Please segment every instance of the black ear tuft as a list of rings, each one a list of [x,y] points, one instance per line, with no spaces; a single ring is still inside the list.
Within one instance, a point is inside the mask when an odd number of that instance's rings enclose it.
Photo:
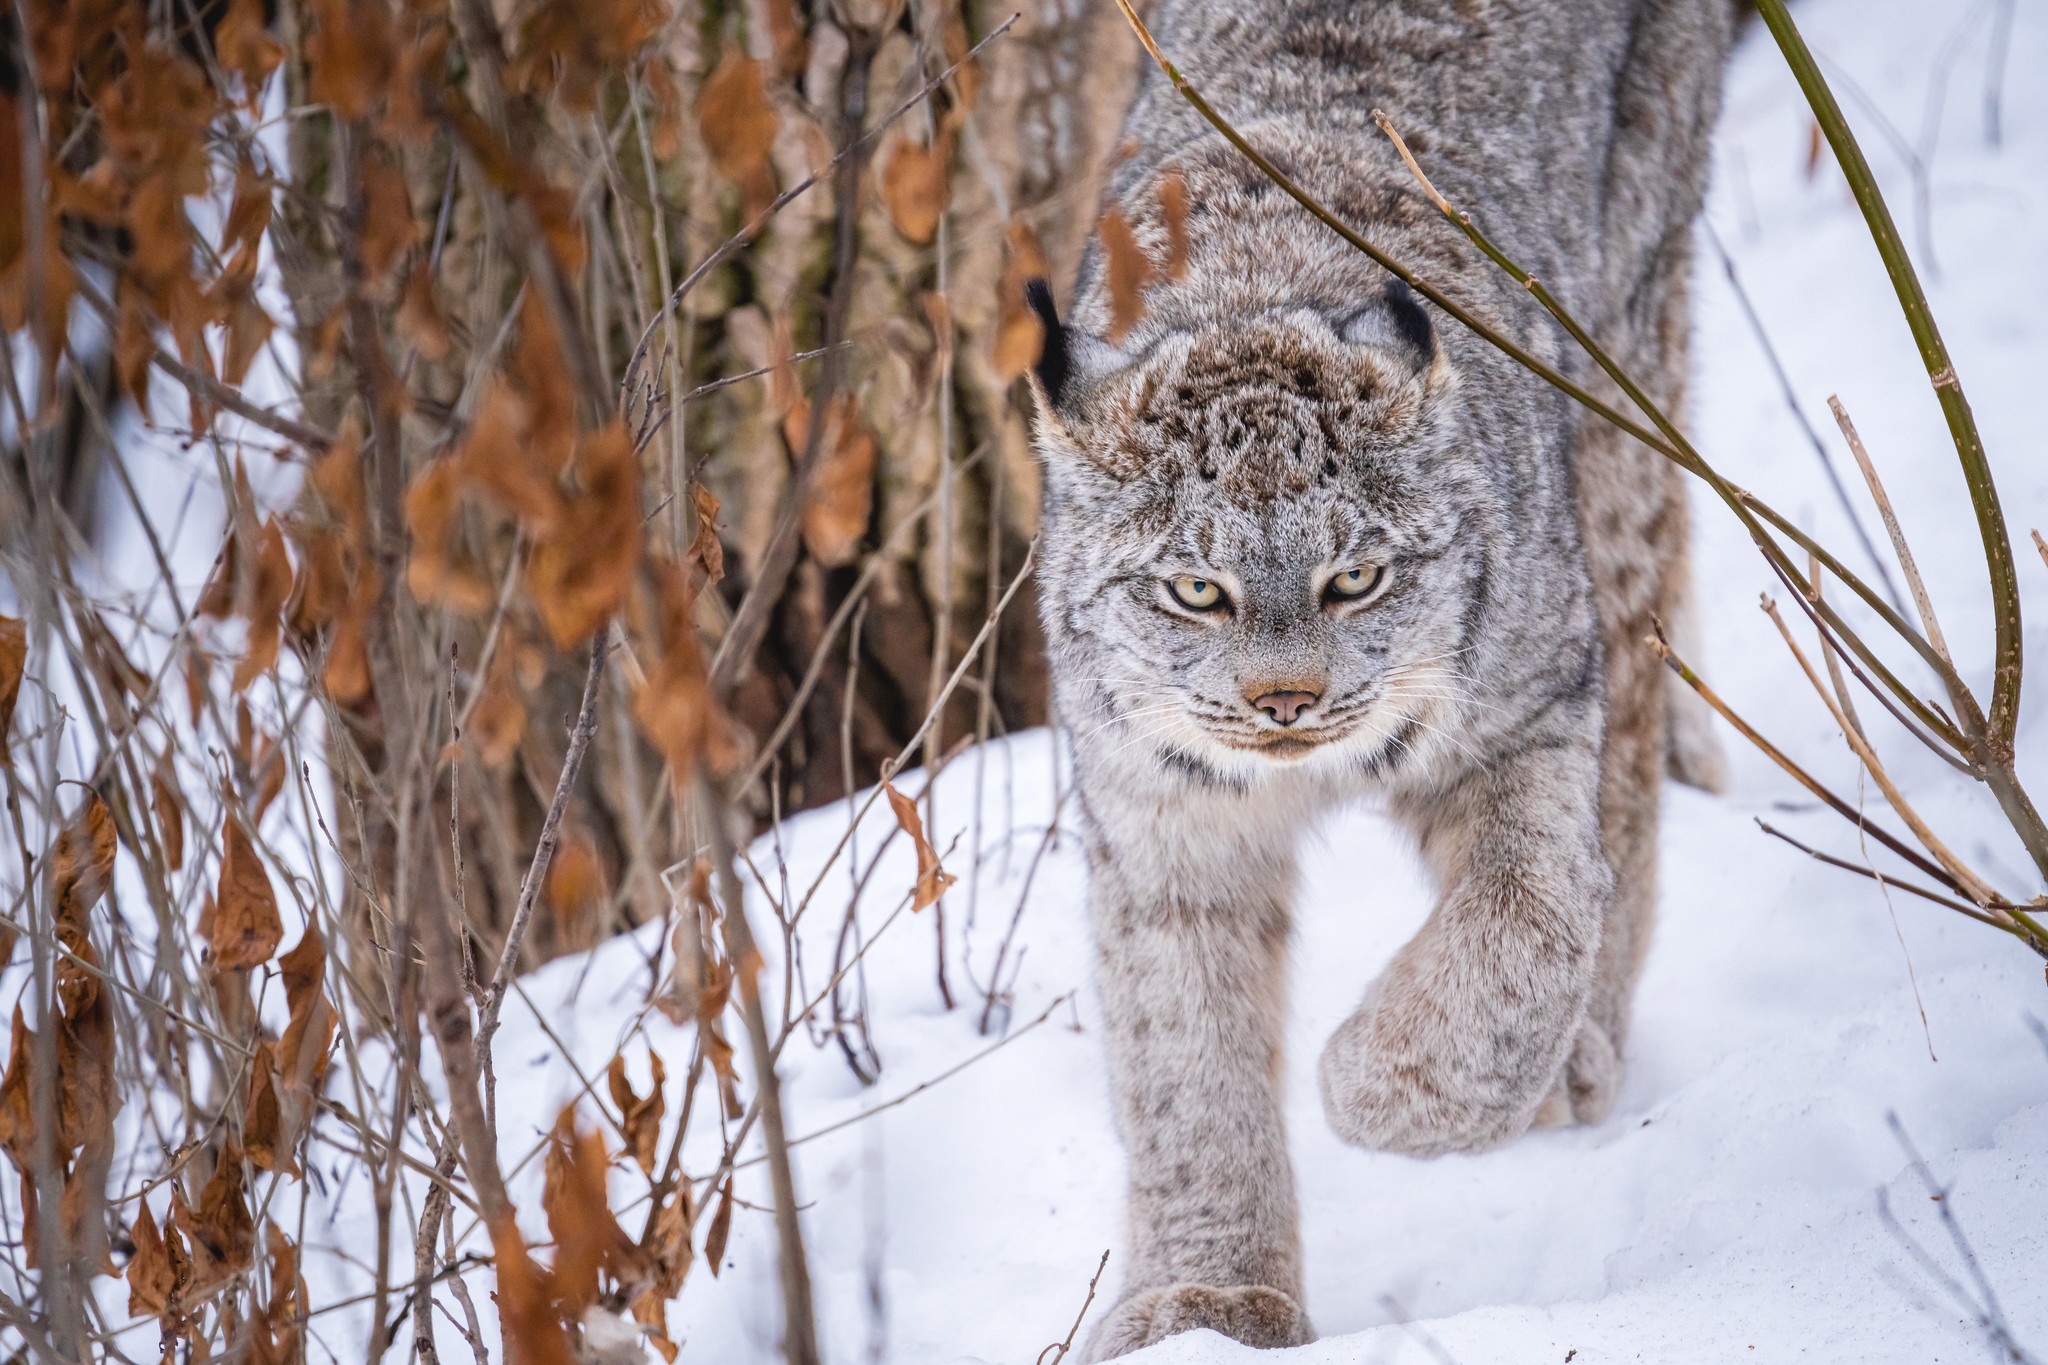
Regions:
[[[1050,405],[1058,407],[1070,370],[1071,362],[1067,330],[1058,317],[1048,282],[1040,276],[1025,283],[1025,299],[1043,326],[1043,342],[1035,370]]]
[[[1426,360],[1435,354],[1435,341],[1432,323],[1421,302],[1403,280],[1396,278],[1389,282],[1383,293],[1391,323],[1400,339]]]

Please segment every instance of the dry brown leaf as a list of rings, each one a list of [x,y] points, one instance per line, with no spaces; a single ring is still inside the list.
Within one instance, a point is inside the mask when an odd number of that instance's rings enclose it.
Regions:
[[[611,1095],[622,1116],[621,1127],[629,1150],[645,1175],[653,1176],[658,1153],[658,1140],[665,1103],[665,1069],[659,1054],[650,1047],[651,1087],[647,1097],[637,1096],[627,1075],[623,1055],[615,1055],[607,1071],[607,1079]]]
[[[785,79],[794,81],[803,75],[809,62],[810,44],[793,0],[767,0],[767,16],[772,45],[775,71]]]
[[[422,226],[414,217],[403,172],[395,165],[381,157],[367,158],[359,190],[363,207],[358,245],[367,283],[373,287],[381,282],[422,235]]]
[[[14,1009],[9,1057],[4,1076],[0,1076],[0,1143],[24,1175],[33,1169],[37,1128],[33,1103],[34,1088],[32,1074],[36,1033],[26,1025],[21,1005],[17,1002]]]
[[[880,172],[880,194],[893,226],[906,240],[923,247],[934,241],[942,214],[950,202],[953,138],[949,129],[942,127],[929,146],[920,145],[906,135],[899,135]]]
[[[414,478],[405,495],[404,516],[413,543],[407,564],[407,585],[415,599],[425,605],[441,605],[462,614],[475,615],[489,608],[493,600],[490,584],[466,564],[457,564],[455,544],[459,529],[463,464],[453,457],[433,461]]]
[[[711,864],[706,857],[696,857],[671,938],[672,959],[669,983],[653,1002],[671,1022],[679,1026],[714,1018],[724,1008],[729,972],[723,980],[715,978],[716,953],[706,940],[714,931],[719,912],[710,895]],[[708,999],[715,991],[716,1000]]]
[[[192,1265],[190,1292],[195,1299],[249,1267],[253,1259],[254,1225],[245,1195],[242,1149],[230,1141],[219,1153],[212,1176],[201,1190],[197,1210],[188,1207],[180,1194],[174,1193],[172,1217],[189,1242]]]
[[[238,820],[229,814],[224,827],[224,852],[213,917],[207,935],[217,971],[250,970],[271,959],[282,937],[282,928],[272,884],[257,852]]]
[[[192,724],[197,727],[203,715],[210,684],[210,660],[203,649],[194,644],[188,644],[186,656],[185,681],[188,706]]]
[[[633,714],[643,733],[663,755],[674,783],[690,782],[700,758],[718,773],[729,768],[739,755],[730,726],[710,691],[708,677],[691,611],[701,582],[698,574],[660,556],[651,556],[647,568],[655,586],[652,615],[657,635],[658,659],[634,694]]]
[[[695,569],[701,580],[701,587],[713,585],[722,580],[725,572],[723,546],[718,534],[719,501],[701,482],[693,485],[696,516],[696,531],[685,562]]]
[[[707,1266],[715,1277],[720,1275],[730,1230],[734,1203],[733,1176],[729,1174],[720,1192],[719,1201],[714,1211],[704,1245],[703,1252]]]
[[[928,840],[914,799],[902,794],[890,782],[885,782],[885,792],[902,831],[910,837],[915,847],[918,869],[912,904],[912,912],[919,911],[938,900],[958,879],[943,870],[938,855]]]
[[[291,1144],[282,1138],[282,1117],[274,1081],[275,1045],[266,1041],[258,1046],[252,1059],[245,1099],[241,1138],[248,1160],[258,1168],[296,1177],[300,1174],[292,1157]]]
[[[284,48],[268,31],[265,25],[263,0],[229,0],[226,12],[213,36],[215,55],[223,69],[241,74],[244,82],[245,97],[252,103],[258,101],[270,76],[284,58]]]
[[[597,1299],[599,1271],[604,1270],[622,1284],[640,1280],[638,1249],[619,1225],[608,1204],[607,1183],[609,1160],[601,1134],[576,1132],[573,1106],[564,1109],[557,1122],[547,1157],[542,1201],[557,1248],[552,1273],[555,1297],[566,1317],[577,1317]]]
[[[270,180],[260,172],[252,158],[244,154],[238,158],[232,199],[228,216],[222,232],[221,256],[235,258],[237,263],[226,268],[231,272],[245,265],[250,278],[254,277],[255,255],[272,216],[272,188]],[[235,0],[234,8],[246,7],[251,0]]]
[[[740,185],[748,218],[773,198],[774,180],[770,156],[780,120],[768,99],[764,81],[764,63],[744,56],[736,48],[727,54],[701,88],[698,107],[699,129],[719,175]]]
[[[289,1010],[288,1025],[279,1041],[261,1045],[252,1071],[244,1140],[251,1163],[294,1178],[300,1173],[294,1156],[299,1139],[312,1114],[316,1089],[325,1070],[336,1025],[335,1011],[323,991],[326,948],[316,929],[310,924],[292,950],[278,959]]]
[[[1005,267],[998,286],[999,317],[993,348],[993,362],[999,376],[1007,382],[1024,374],[1038,362],[1044,339],[1043,325],[1026,300],[1025,287],[1031,279],[1047,277],[1050,270],[1037,236],[1022,218],[1013,218],[1008,229]]]
[[[8,745],[12,719],[25,670],[27,647],[25,620],[0,616],[0,764],[11,765],[12,760]]]
[[[173,1300],[190,1275],[190,1264],[181,1235],[168,1217],[161,1232],[145,1203],[140,1203],[130,1234],[135,1250],[124,1273],[129,1289],[128,1313],[133,1317],[162,1317],[170,1312]]]
[[[88,789],[84,805],[74,820],[63,829],[52,857],[53,893],[60,934],[67,927],[83,933],[86,913],[109,888],[118,841],[110,812],[96,791]]]
[[[293,575],[282,532],[274,517],[265,521],[260,531],[254,572],[246,594],[247,635],[244,655],[235,668],[231,689],[239,695],[253,680],[274,666],[279,652],[283,610],[292,593]]]
[[[875,437],[861,419],[858,402],[852,395],[841,394],[830,404],[820,437],[821,451],[801,520],[803,538],[811,556],[829,567],[851,562],[868,530],[873,504],[873,483],[879,448]],[[809,436],[810,403],[798,399],[784,420],[784,434],[792,453],[801,459]]]
[[[434,297],[434,274],[425,261],[418,261],[409,272],[395,324],[398,334],[428,361],[440,361],[450,353],[452,340],[448,324]]]
[[[1185,277],[1189,260],[1189,241],[1187,229],[1188,201],[1185,178],[1177,168],[1163,175],[1158,187],[1158,195],[1168,239],[1168,257],[1164,275],[1170,280],[1179,280]]]
[[[183,802],[176,787],[174,775],[167,758],[152,775],[152,811],[155,818],[160,845],[164,854],[166,870],[175,871],[182,869],[184,857],[184,823]]]
[[[514,1220],[509,1215],[492,1221],[490,1229],[498,1282],[496,1298],[507,1365],[575,1365],[575,1360],[553,1302],[549,1276],[530,1259]]]
[[[1111,295],[1111,320],[1106,339],[1113,345],[1119,344],[1144,313],[1142,290],[1153,275],[1155,267],[1137,243],[1132,228],[1120,209],[1113,207],[1102,216],[1098,230],[1107,260],[1107,277]]]
[[[579,441],[574,469],[582,490],[566,502],[560,520],[534,546],[526,576],[533,603],[558,648],[567,649],[587,639],[617,611],[631,585],[640,557],[643,519],[640,491],[640,468],[632,440],[617,418]]]
[[[502,769],[517,751],[525,732],[529,712],[518,694],[515,675],[516,639],[503,643],[492,661],[483,691],[471,712],[466,731],[484,765],[494,770]]]
[[[266,1241],[270,1259],[270,1297],[257,1322],[251,1357],[253,1365],[302,1365],[298,1345],[298,1251],[275,1221],[267,1224]]]
[[[632,1318],[643,1327],[648,1343],[661,1354],[666,1365],[673,1365],[679,1355],[679,1347],[667,1334],[667,1302],[674,1294],[664,1295],[656,1288],[650,1288],[640,1293],[631,1306]],[[666,1206],[661,1213],[665,1216],[668,1211]]]
[[[352,122],[365,118],[381,98],[397,58],[387,5],[380,3],[356,3],[352,0],[315,0],[311,7],[315,22],[305,46],[311,71],[310,92],[314,100],[326,104],[338,120]]]
[[[611,897],[596,847],[587,835],[574,832],[561,842],[550,864],[543,890],[554,922],[558,947],[573,944],[580,948],[596,941],[596,917]]]

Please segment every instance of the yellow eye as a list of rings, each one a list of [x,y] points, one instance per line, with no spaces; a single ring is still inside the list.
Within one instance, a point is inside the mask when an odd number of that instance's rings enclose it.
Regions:
[[[1180,575],[1169,580],[1170,590],[1179,603],[1193,611],[1211,611],[1225,604],[1225,599],[1222,589],[1212,581],[1188,575]]]
[[[1382,565],[1363,565],[1338,574],[1328,583],[1327,592],[1330,597],[1341,600],[1352,600],[1367,596],[1381,583],[1385,571]]]

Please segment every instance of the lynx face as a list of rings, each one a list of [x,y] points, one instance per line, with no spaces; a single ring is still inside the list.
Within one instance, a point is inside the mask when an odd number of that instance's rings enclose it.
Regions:
[[[1080,338],[1039,439],[1048,460],[1047,607],[1068,688],[1062,700],[1080,743],[1113,745],[1243,782],[1293,764],[1348,770],[1393,768],[1417,750],[1457,745],[1455,722],[1464,697],[1459,644],[1480,558],[1458,536],[1478,493],[1448,397],[1456,384],[1418,307],[1401,291],[1337,319],[1306,309],[1157,341],[1135,359]]]

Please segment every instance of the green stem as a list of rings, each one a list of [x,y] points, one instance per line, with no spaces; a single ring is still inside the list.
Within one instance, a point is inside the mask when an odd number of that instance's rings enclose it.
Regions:
[[[2016,728],[2022,673],[2021,613],[2015,566],[2005,521],[1974,417],[1899,232],[1859,146],[1827,84],[1781,0],[1758,0],[1758,8],[1810,105],[1863,214],[1948,423],[1974,507],[1986,557],[1994,608],[1996,645],[1992,699],[1987,719],[1991,738],[2008,756]],[[2048,850],[2035,850],[2038,861]]]

